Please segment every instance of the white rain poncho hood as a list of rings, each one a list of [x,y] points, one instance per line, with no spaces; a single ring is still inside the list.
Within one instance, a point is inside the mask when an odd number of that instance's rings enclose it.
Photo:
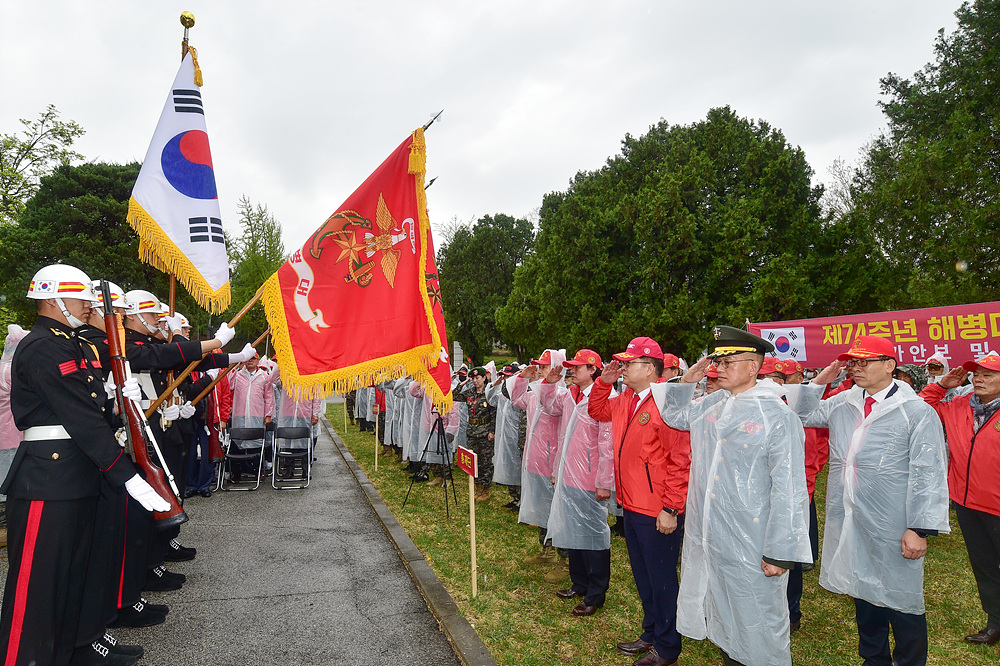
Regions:
[[[559,435],[561,439],[555,485],[547,527],[547,535],[555,547],[583,550],[606,550],[610,548],[610,533],[607,502],[597,500],[594,493],[598,487],[607,490],[614,488],[614,475],[612,425],[610,421],[598,422],[588,414],[589,393],[592,386],[585,390],[578,403],[574,400],[572,391],[560,385],[543,382],[539,388],[540,399],[546,410],[559,418]]]
[[[486,399],[497,408],[494,441],[494,467],[493,482],[509,486],[519,486],[521,482],[521,458],[518,442],[519,421],[522,411],[511,402],[510,397],[515,377],[507,377],[500,385],[487,387]]]
[[[904,382],[894,381],[895,391],[874,406],[868,418],[863,417],[864,390],[858,386],[822,401],[823,385],[799,385],[797,400],[790,400],[806,427],[829,427],[830,451],[826,497],[826,516],[819,582],[828,590],[910,614],[924,614],[923,583],[924,558],[909,560],[901,555],[901,541],[906,529],[935,530],[939,533],[949,533],[948,515],[947,452],[941,423],[935,411],[913,392]]]
[[[687,499],[677,617],[678,632],[696,640],[709,639],[736,660],[746,664],[790,665],[789,616],[786,595],[788,575],[766,577],[761,568],[763,557],[782,562],[812,563],[808,531],[808,500],[804,463],[804,431],[797,417],[782,400],[780,386],[769,380],[760,380],[755,387],[737,395],[721,389],[693,403],[695,384],[660,383],[652,386],[652,396],[668,426],[690,431],[692,459]]]

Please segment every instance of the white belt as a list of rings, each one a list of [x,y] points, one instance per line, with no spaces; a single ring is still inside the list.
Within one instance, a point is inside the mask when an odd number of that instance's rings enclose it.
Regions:
[[[71,439],[69,434],[62,425],[56,425],[52,426],[36,426],[28,428],[23,434],[23,441],[31,441],[54,440]]]

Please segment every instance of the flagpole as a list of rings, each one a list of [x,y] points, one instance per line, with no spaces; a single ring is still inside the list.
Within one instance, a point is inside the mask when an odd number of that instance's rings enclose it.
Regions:
[[[159,406],[181,383],[194,369],[201,361],[204,357],[204,354],[201,359],[194,360],[167,388],[150,406],[145,413],[148,419]],[[233,328],[236,324],[260,299],[263,293],[263,284],[255,295],[228,323],[229,328]],[[259,344],[259,340],[253,344]]]
[[[213,388],[238,364],[231,364],[220,372],[216,378],[193,400],[190,402],[192,406],[196,404],[208,394],[212,391]],[[255,346],[260,343],[265,336],[269,334],[270,329],[267,329],[251,346]]]
[[[184,29],[184,33],[182,43],[181,58],[182,62],[188,51],[189,35],[189,29],[195,25],[195,17],[190,11],[183,11],[180,16],[180,21]]]

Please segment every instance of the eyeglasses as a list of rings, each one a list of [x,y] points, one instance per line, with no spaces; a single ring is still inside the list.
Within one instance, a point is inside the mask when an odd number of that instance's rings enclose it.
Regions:
[[[943,370],[944,366],[940,364],[933,363],[929,363],[925,365],[927,369],[936,370]]]
[[[627,368],[633,365],[638,365],[643,364],[652,365],[652,363],[647,361],[635,360],[627,361],[622,363],[622,368]]]
[[[854,367],[863,368],[867,367],[869,363],[886,361],[891,360],[890,357],[881,356],[883,357],[860,359],[848,359],[845,364],[847,368],[852,368]]]
[[[715,362],[716,368],[727,369],[732,365],[736,363],[745,362],[749,362],[757,359],[717,359]]]

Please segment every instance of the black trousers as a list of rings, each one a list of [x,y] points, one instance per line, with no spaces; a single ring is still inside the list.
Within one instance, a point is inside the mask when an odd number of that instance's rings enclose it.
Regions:
[[[925,666],[927,660],[928,640],[926,616],[905,613],[891,609],[874,605],[860,599],[855,599],[856,615],[859,634],[859,655],[863,660],[864,666]],[[890,626],[895,640],[895,649],[890,652],[889,635]]]
[[[954,506],[967,549],[971,566],[977,585],[982,607],[988,618],[987,627],[1000,630],[1000,516],[964,507],[955,503]]]
[[[793,623],[801,620],[801,600],[803,588],[803,572],[812,566],[805,567],[800,563],[796,563],[788,572],[788,582],[786,590],[789,612],[789,620]],[[810,501],[810,520],[809,533],[813,562],[817,561],[819,552],[818,535],[818,525],[815,502]]]
[[[611,572],[610,563],[610,549],[604,550],[588,550],[568,549],[568,559],[569,571],[573,590],[584,596],[583,602],[590,606],[603,606],[610,581]]]
[[[681,638],[676,627],[676,614],[678,589],[677,562],[680,553],[683,515],[678,516],[677,530],[666,536],[655,529],[656,518],[626,510],[624,512],[626,543],[633,575],[643,608],[643,631],[640,639],[653,644],[659,656],[669,661],[676,659],[681,649]]]
[[[45,501],[7,498],[9,567],[0,618],[0,650],[6,663],[18,666],[64,666],[69,663],[77,638],[97,508],[97,496],[73,500]]]
[[[97,504],[93,543],[91,547],[80,623],[76,645],[81,648],[102,637],[106,627],[116,619],[120,575],[125,544],[125,530],[126,492],[124,487],[113,487],[102,479],[101,492]]]
[[[139,601],[146,577],[148,568],[163,565],[165,551],[154,551],[154,543],[156,539],[155,521],[152,513],[145,508],[130,496],[125,497],[126,506],[125,511],[126,531],[122,566],[119,576],[118,596],[115,603],[119,609],[131,606]]]

